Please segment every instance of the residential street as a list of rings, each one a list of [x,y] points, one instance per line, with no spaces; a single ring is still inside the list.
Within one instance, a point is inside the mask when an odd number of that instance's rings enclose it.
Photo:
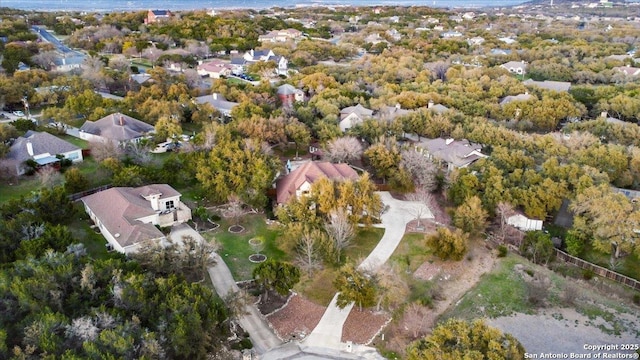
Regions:
[[[248,305],[246,308],[247,315],[242,316],[239,321],[244,330],[250,334],[250,338],[254,346],[254,350],[259,354],[263,353],[282,344],[254,305]],[[208,268],[208,272],[214,286],[219,296],[223,298],[231,291],[238,291],[239,289],[234,280],[228,267],[219,255],[214,254],[216,265]],[[190,236],[200,241],[206,241],[201,235],[186,224],[180,224],[172,228],[171,235],[174,241],[182,238],[182,236]]]

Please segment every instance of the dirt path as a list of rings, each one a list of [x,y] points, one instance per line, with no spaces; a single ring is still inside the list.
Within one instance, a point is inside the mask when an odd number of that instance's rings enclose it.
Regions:
[[[479,281],[480,277],[485,273],[489,272],[493,269],[495,262],[494,254],[481,243],[473,241],[469,256],[460,262],[440,261],[427,262],[418,269],[414,275],[419,278],[427,280],[437,277],[441,286],[441,293],[447,298],[436,302],[434,308],[429,313],[424,326],[429,329],[433,329],[439,316],[452,306]]]

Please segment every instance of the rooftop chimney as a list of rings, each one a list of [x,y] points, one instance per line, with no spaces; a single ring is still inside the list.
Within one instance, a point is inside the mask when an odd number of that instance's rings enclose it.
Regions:
[[[28,154],[31,156],[35,156],[34,155],[33,147],[31,141],[27,141],[26,145]]]
[[[120,126],[124,126],[125,121],[124,116],[121,115],[119,118],[119,122]]]
[[[217,100],[218,98],[218,94],[217,93],[213,93],[212,95],[214,100]]]
[[[434,106],[434,102],[431,100],[429,100],[428,104],[428,108],[432,108]]]
[[[399,110],[400,108],[401,110],[401,106],[398,102],[395,106],[395,108]]]
[[[608,117],[608,113],[607,111],[603,111],[602,113],[601,111],[601,117],[606,118]]]

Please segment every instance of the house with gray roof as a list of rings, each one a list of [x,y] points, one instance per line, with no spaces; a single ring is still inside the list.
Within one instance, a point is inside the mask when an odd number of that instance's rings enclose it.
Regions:
[[[383,106],[378,113],[379,118],[384,120],[391,121],[399,117],[411,114],[414,110],[403,109],[399,103],[394,106]]]
[[[434,112],[438,114],[442,114],[450,110],[449,109],[449,108],[441,104],[436,104],[431,100],[430,99],[427,106],[428,110]]]
[[[86,121],[79,130],[79,138],[89,141],[107,142],[109,141],[121,145],[127,142],[138,142],[145,137],[155,132],[154,126],[121,113],[114,113],[94,122],[92,121]]]
[[[507,96],[500,101],[500,105],[503,106],[512,102],[517,101],[526,101],[530,100],[534,98],[533,95],[532,95],[527,92],[523,93],[525,94],[521,94],[513,96],[511,95]]]
[[[16,175],[23,175],[29,167],[24,163],[28,160],[33,160],[40,166],[47,166],[59,162],[61,157],[76,162],[80,162],[83,160],[82,149],[49,133],[43,132],[28,131],[24,136],[20,137],[12,144],[6,157],[2,160],[3,166]]]
[[[514,74],[521,75],[525,74],[527,68],[527,64],[523,61],[510,61],[506,63],[499,66],[503,68]]]
[[[467,140],[457,140],[451,139],[437,138],[435,139],[425,139],[415,144],[415,150],[421,153],[426,157],[431,160],[438,162],[449,171],[458,168],[463,168],[468,166],[479,159],[487,156],[481,152],[481,146],[478,144],[473,144]]]
[[[105,238],[112,249],[125,254],[136,252],[143,243],[151,241],[163,241],[166,237],[156,226],[165,227],[191,220],[191,211],[185,204],[180,201],[181,194],[167,184],[153,184],[135,188],[131,187],[115,187],[80,198],[87,213]]]
[[[372,117],[374,111],[366,108],[360,104],[357,105],[344,108],[340,111],[340,120],[339,125],[340,129],[344,132],[350,128],[360,124],[366,119]]]
[[[201,96],[194,99],[199,104],[208,104],[221,113],[224,117],[231,117],[231,112],[239,103],[235,102],[227,101],[223,95],[218,93],[214,93],[210,95]]]
[[[536,81],[532,79],[527,79],[529,80],[523,81],[523,84],[528,87],[533,86],[548,90],[560,92],[568,92],[572,85],[570,82],[552,81],[548,80],[540,81]]]

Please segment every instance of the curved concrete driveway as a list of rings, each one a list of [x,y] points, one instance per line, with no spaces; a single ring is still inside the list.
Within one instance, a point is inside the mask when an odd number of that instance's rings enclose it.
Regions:
[[[381,224],[375,226],[385,228],[385,232],[378,244],[366,259],[359,265],[359,269],[371,271],[375,271],[387,261],[394,252],[404,235],[407,223],[415,219],[417,213],[422,214],[422,218],[433,218],[432,214],[426,205],[419,202],[404,201],[393,198],[389,192],[378,192],[387,211],[381,217]],[[347,351],[347,344],[341,342],[343,326],[354,304],[352,304],[342,309],[336,306],[337,294],[336,294],[316,327],[302,343],[308,346],[320,347],[343,351]],[[360,351],[369,352],[372,348],[361,346],[351,348],[352,352]]]
[[[245,331],[249,333],[252,342],[255,350],[258,354],[262,354],[282,344],[254,305],[248,304],[245,309],[247,313],[239,319],[239,323]],[[238,291],[239,289],[234,280],[226,264],[217,253],[213,255],[216,265],[208,268],[208,272],[214,287],[219,296],[223,298],[231,291]],[[174,241],[178,241],[184,236],[190,236],[199,241],[206,241],[201,235],[186,224],[181,224],[173,227],[170,235]]]

